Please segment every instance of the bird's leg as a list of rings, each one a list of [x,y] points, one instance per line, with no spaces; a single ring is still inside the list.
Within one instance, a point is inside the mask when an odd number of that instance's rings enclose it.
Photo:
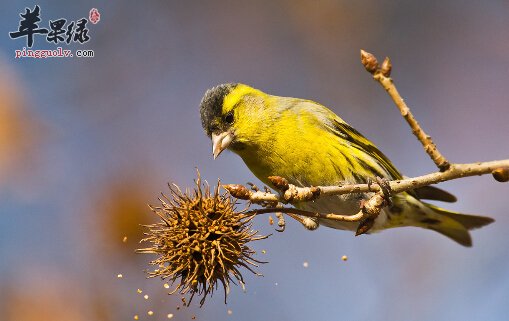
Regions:
[[[371,186],[373,183],[373,179],[370,177],[368,177],[366,181],[367,187],[368,185],[368,190],[371,191]]]
[[[367,200],[361,202],[361,212],[365,218],[360,222],[356,232],[356,236],[367,233],[373,226],[376,218],[377,218],[384,206],[392,206],[391,196],[392,192],[388,180],[376,176],[377,183],[380,187],[380,191],[376,193]]]
[[[383,194],[384,198],[386,202],[388,207],[392,206],[392,202],[391,198],[392,192],[389,181],[388,179],[379,177],[377,175],[376,180]]]

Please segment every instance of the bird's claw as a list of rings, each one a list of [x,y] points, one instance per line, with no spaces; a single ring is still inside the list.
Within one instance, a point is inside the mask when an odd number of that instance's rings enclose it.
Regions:
[[[392,206],[392,202],[391,197],[392,192],[389,181],[388,179],[379,177],[377,175],[376,179],[377,183],[379,186],[381,191],[382,191],[384,198],[386,202],[389,207]]]

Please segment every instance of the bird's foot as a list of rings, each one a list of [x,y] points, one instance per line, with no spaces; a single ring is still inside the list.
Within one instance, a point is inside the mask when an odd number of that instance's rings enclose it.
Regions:
[[[371,185],[376,182],[380,188],[380,189],[383,194],[384,198],[387,203],[388,206],[391,206],[392,204],[391,196],[392,192],[388,178],[384,178],[377,176],[374,181],[372,178],[368,177],[366,184],[368,185],[368,190],[373,192],[371,189]],[[362,208],[362,204],[361,202],[361,206]]]
[[[392,206],[392,202],[391,197],[392,192],[389,181],[388,179],[379,177],[377,175],[376,180],[383,194],[384,198],[386,202],[388,207]]]

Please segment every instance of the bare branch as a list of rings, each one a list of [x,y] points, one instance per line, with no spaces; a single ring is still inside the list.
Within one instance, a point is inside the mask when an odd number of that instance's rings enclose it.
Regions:
[[[335,221],[356,222],[360,222],[356,235],[364,234],[371,228],[376,218],[380,213],[382,209],[386,206],[387,202],[382,192],[374,194],[368,201],[363,203],[359,212],[353,215],[343,215],[332,213],[326,214],[302,210],[291,207],[275,207],[252,210],[245,213],[246,215],[273,213],[285,213],[300,222],[306,226],[301,217],[306,217],[310,218],[334,220]]]
[[[371,54],[361,49],[361,61],[367,70],[372,74],[374,79],[386,90],[396,105],[399,109],[401,114],[405,119],[411,128],[413,133],[421,143],[428,154],[440,170],[444,171],[449,168],[450,164],[447,160],[439,151],[430,136],[426,134],[419,124],[402,98],[396,88],[390,75],[392,67],[389,58],[386,58],[383,63],[381,68],[379,67],[375,57]]]
[[[223,185],[234,197],[252,202],[258,204],[265,202],[278,202],[287,203],[307,201],[313,200],[319,197],[357,193],[380,192],[380,187],[378,183],[370,184],[352,184],[335,186],[298,187],[289,183],[288,189],[284,193],[280,194],[261,192],[253,192],[241,185],[234,184],[230,185]],[[452,164],[448,170],[443,172],[436,172],[416,177],[399,180],[390,181],[388,182],[393,195],[399,193],[412,190],[421,187],[436,184],[442,182],[465,177],[489,174],[508,171],[509,167],[509,159],[496,161],[471,163],[467,164]]]

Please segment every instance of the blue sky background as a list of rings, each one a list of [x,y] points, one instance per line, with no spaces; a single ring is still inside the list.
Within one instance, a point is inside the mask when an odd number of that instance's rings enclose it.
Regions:
[[[378,145],[407,176],[434,172],[434,166],[411,133],[384,91],[366,73],[358,60],[361,48],[392,59],[395,83],[420,122],[451,162],[468,162],[508,158],[509,114],[509,4],[504,1],[476,2],[454,1],[278,1],[155,2],[97,1],[3,1],[0,5],[0,118],[0,183],[0,308],[4,320],[128,320],[138,313],[141,320],[164,320],[169,312],[180,320],[282,320],[505,320],[509,312],[509,277],[507,196],[509,185],[497,183],[489,176],[463,179],[440,185],[458,196],[459,202],[445,206],[456,211],[493,216],[496,223],[473,233],[474,248],[466,249],[435,233],[413,228],[394,229],[370,236],[354,237],[351,233],[323,228],[311,233],[290,220],[286,230],[254,245],[259,258],[270,262],[260,267],[263,277],[246,274],[247,293],[235,286],[225,307],[220,291],[201,308],[178,308],[180,297],[166,295],[159,279],[146,280],[143,271],[151,257],[134,254],[142,224],[156,220],[145,204],[155,202],[168,181],[191,187],[196,166],[210,182],[242,183],[255,180],[239,157],[227,152],[213,162],[209,142],[200,125],[198,106],[205,89],[224,82],[243,82],[273,94],[313,99],[331,108]],[[88,25],[91,39],[87,44],[53,45],[36,36],[33,49],[93,49],[94,58],[15,59],[13,54],[27,44],[23,39],[10,40],[7,32],[18,30],[19,13],[36,4],[41,5],[41,27],[51,19],[65,18],[69,21],[85,17],[93,6],[100,10],[101,22]],[[265,217],[259,217],[254,224],[262,233],[275,233]],[[135,292],[138,287],[151,296],[147,301]],[[122,235],[129,235],[128,243],[122,243]]]

